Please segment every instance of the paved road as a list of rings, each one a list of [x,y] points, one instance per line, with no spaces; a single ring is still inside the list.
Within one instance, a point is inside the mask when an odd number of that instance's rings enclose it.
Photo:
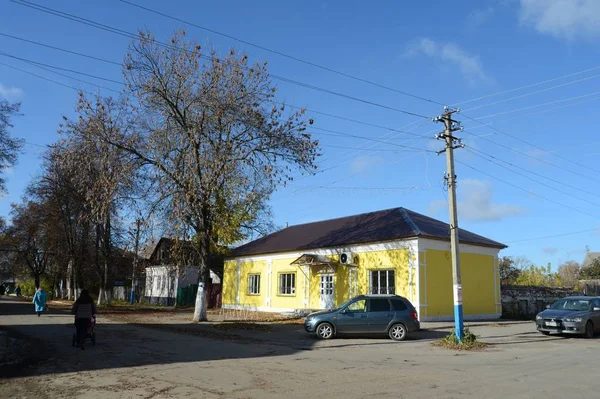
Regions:
[[[397,344],[386,339],[340,339],[307,347],[305,342],[301,345],[262,344],[217,340],[131,325],[100,319],[98,327],[98,345],[82,351],[71,347],[72,317],[59,311],[38,318],[32,314],[31,305],[0,300],[0,326],[32,339],[42,360],[29,370],[30,375],[0,379],[1,397],[38,398],[115,398],[176,398],[183,397],[206,398],[309,398],[313,397],[344,398],[392,397],[397,398],[557,398],[599,397],[600,388],[596,368],[597,359],[600,355],[600,341],[546,337],[536,333],[531,323],[500,326],[480,326],[471,328],[483,341],[495,343],[492,348],[484,352],[459,353],[431,347],[431,335]]]

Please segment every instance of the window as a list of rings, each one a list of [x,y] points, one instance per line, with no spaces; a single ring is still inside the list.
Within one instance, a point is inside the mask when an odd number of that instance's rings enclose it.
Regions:
[[[253,295],[259,295],[260,293],[260,275],[258,274],[253,274],[248,276],[248,294]]]
[[[370,287],[369,294],[395,294],[395,274],[394,270],[375,270],[370,272]]]
[[[375,299],[373,298],[371,299],[370,300],[370,312],[389,312],[390,310],[390,304],[387,298],[379,298]]]
[[[168,277],[164,276],[161,279],[161,290],[164,291],[166,287],[166,282],[167,278]]]
[[[295,295],[295,277],[296,277],[295,273],[289,273],[285,274],[279,274],[279,295]]]
[[[349,304],[347,308],[348,312],[353,313],[361,313],[366,312],[366,301],[365,299],[361,299],[356,301]]]
[[[405,303],[400,299],[391,299],[392,304],[395,311],[403,311],[407,310],[407,307]]]

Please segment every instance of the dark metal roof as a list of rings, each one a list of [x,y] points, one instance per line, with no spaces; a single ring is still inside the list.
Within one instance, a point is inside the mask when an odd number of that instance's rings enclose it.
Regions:
[[[415,237],[421,237],[449,241],[449,224],[400,207],[391,209],[328,220],[299,225],[291,226],[231,250],[231,257],[305,250],[394,240]],[[503,249],[507,246],[500,243],[465,230],[459,229],[459,241],[464,244],[469,244]]]

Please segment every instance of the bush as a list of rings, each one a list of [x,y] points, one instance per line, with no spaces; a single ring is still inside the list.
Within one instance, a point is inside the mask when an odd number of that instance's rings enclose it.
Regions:
[[[478,341],[476,335],[471,332],[468,328],[465,327],[462,341],[459,340],[454,329],[451,334],[438,341],[434,342],[434,346],[439,346],[444,347],[449,349],[462,350],[473,350],[482,349],[488,346],[485,343]]]

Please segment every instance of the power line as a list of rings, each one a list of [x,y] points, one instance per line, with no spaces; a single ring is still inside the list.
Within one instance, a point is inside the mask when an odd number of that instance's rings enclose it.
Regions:
[[[132,33],[71,14],[60,11],[24,0],[11,0],[11,2],[30,8],[66,19],[122,36],[135,40],[139,37]],[[281,81],[339,97],[389,110],[425,119],[430,119],[429,117],[413,112],[389,106],[349,95],[281,76],[273,74],[269,74],[270,77]],[[162,47],[180,51],[188,52],[188,50],[156,40],[153,42]],[[201,58],[211,61],[216,61],[214,57],[209,56],[202,54]]]
[[[94,95],[94,94],[88,91],[83,90],[76,87],[65,84],[36,74],[13,66],[2,62],[0,62],[0,65],[2,65],[27,74],[52,83],[68,88],[72,89],[78,92],[83,92],[89,95]]]
[[[83,72],[51,65],[19,57],[4,52],[0,52],[0,55],[11,58],[15,59],[32,64],[45,67],[63,71],[81,75],[118,84],[122,85],[124,82],[117,81],[112,79],[101,77]]]
[[[391,152],[395,153],[402,152],[411,152],[409,151],[404,151],[400,149],[363,149],[359,147],[340,146],[336,145],[325,144],[319,143],[319,146],[322,147],[335,148],[351,150],[371,151],[374,152]],[[426,152],[428,151],[424,149],[423,149],[419,151]]]
[[[579,213],[596,218],[600,218],[600,216],[592,214],[582,210],[560,202],[551,199],[519,186],[483,171],[482,170],[469,165],[461,161],[457,160],[455,161],[464,166],[479,172],[492,178],[503,183],[518,189],[527,193],[534,196],[541,198],[545,200],[572,210]]]
[[[520,169],[533,174],[537,175],[554,182],[568,187],[576,188],[572,186],[569,186],[554,179],[548,178],[542,175],[527,170],[514,165],[508,162],[500,160],[494,156],[477,151],[472,150],[467,148],[467,152],[468,151],[477,156],[489,162],[499,166],[514,173],[527,179],[559,192],[580,200],[600,208],[600,204],[590,201],[587,199],[573,194],[565,190],[560,189],[532,178],[531,177],[505,166],[495,160],[501,161],[517,169]],[[596,196],[600,196],[590,192],[586,192]]]
[[[230,39],[277,55],[324,70],[358,81],[365,83],[394,92],[427,102],[443,106],[444,104],[436,101],[383,85],[363,78],[358,77],[309,61],[275,50],[232,36],[185,20],[132,2],[124,0],[119,0],[122,2],[129,5],[169,19],[189,25]]]
[[[29,43],[59,51],[79,56],[114,65],[121,66],[121,63],[116,62],[101,58],[73,51],[58,47],[46,44],[39,42],[26,39],[11,35],[0,32],[0,36],[7,37],[16,40]]]
[[[367,122],[330,113],[289,104],[282,102],[274,101],[274,103],[280,105],[296,109],[300,109],[313,114],[321,115],[358,124],[392,132],[402,133],[408,135],[426,137],[409,131],[397,129],[373,123]],[[121,64],[117,62],[87,54],[35,41],[11,35],[0,33],[0,36],[5,36],[17,40],[67,53],[79,56],[104,62],[110,64],[120,66]],[[51,72],[63,76],[105,89],[113,91],[112,89],[97,85],[87,81],[77,79],[70,76],[60,74],[57,72]],[[37,67],[44,69],[38,65]]]
[[[576,72],[545,80],[530,84],[507,90],[486,95],[468,100],[459,102],[453,104],[458,105],[462,105],[476,101],[482,100],[488,98],[493,97],[512,92],[518,91],[524,89],[541,85],[547,83],[565,78],[582,74],[600,69],[600,66],[596,66],[588,69]]]
[[[565,233],[553,235],[539,237],[522,239],[509,241],[504,241],[507,243],[514,243],[525,242],[544,239],[554,238],[572,235],[574,235],[592,232],[600,231],[600,228],[595,228],[593,229],[584,230],[578,231]]]
[[[600,173],[600,171],[578,162],[557,154],[551,153],[544,149],[531,143],[516,136],[503,131],[493,126],[488,126],[488,128],[513,139],[530,146],[545,153],[555,156],[555,157],[571,163],[578,166],[589,170],[596,173]],[[463,114],[466,118],[473,121],[477,123],[482,123],[475,119]]]
[[[508,114],[527,110],[541,107],[554,104],[566,102],[577,99],[591,97],[591,96],[600,95],[600,91],[594,92],[578,96],[571,97],[566,99],[562,99],[548,102],[526,107],[496,113],[483,116],[477,118],[477,122],[483,119],[487,119],[499,116]]]
[[[585,81],[593,79],[600,77],[600,73],[595,75],[576,80],[568,82],[562,84],[539,90],[532,92],[527,93],[509,98],[490,103],[484,104],[467,109],[461,112],[468,112],[479,109],[499,104],[526,97],[548,91],[558,88]]]
[[[343,136],[369,140],[374,142],[386,144],[402,148],[411,149],[419,151],[422,151],[434,153],[434,151],[421,148],[413,147],[395,143],[391,143],[387,141],[374,138],[370,138],[365,136],[360,136],[341,132],[333,130],[315,127],[311,128],[320,131],[329,132],[335,134],[338,136]]]
[[[568,172],[577,176],[581,177],[598,182],[600,182],[600,180],[584,175],[579,172],[559,166],[551,162],[544,159],[535,157],[531,155],[515,149],[498,142],[491,140],[484,136],[478,136],[470,132],[465,130],[465,132],[477,138],[482,139],[496,145],[509,150],[516,153],[535,160],[542,163],[546,164],[561,170]]]

